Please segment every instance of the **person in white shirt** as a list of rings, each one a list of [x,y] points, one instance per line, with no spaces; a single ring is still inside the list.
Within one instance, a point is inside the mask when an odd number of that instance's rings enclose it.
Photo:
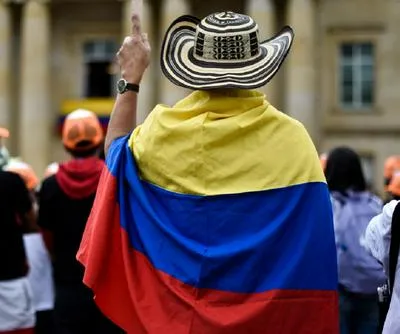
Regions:
[[[36,313],[36,319],[35,334],[53,334],[54,327],[53,322],[54,295],[54,291],[52,275],[52,268],[50,258],[42,237],[40,233],[24,234],[24,244],[28,260],[29,266],[28,280],[32,288],[34,306]]]
[[[394,200],[385,205],[382,213],[372,219],[366,231],[365,238],[361,240],[362,243],[381,264],[382,264],[387,275],[389,275],[389,256],[391,237],[392,219],[396,206],[399,205],[400,201]],[[400,333],[400,319],[399,315],[400,309],[400,266],[400,259],[397,265],[395,278],[393,286],[393,293],[391,299],[390,307],[386,319],[382,334],[391,334]]]

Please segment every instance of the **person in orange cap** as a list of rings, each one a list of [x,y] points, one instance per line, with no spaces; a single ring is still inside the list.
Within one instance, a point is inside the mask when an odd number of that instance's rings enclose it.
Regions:
[[[54,314],[57,333],[67,334],[105,333],[120,333],[119,328],[115,327],[98,309],[94,302],[92,292],[83,285],[83,267],[76,261],[76,256],[80,243],[93,202],[104,163],[98,156],[100,146],[103,142],[103,131],[97,116],[89,110],[79,109],[69,114],[65,120],[62,133],[62,142],[65,148],[71,155],[72,159],[59,165],[55,173],[44,180],[39,192],[39,212],[38,225],[45,230],[45,240],[48,247],[53,256],[53,263],[55,287],[55,299]]]
[[[36,218],[32,200],[22,178],[18,174],[4,170],[9,161],[9,156],[8,151],[3,143],[3,139],[8,138],[9,134],[8,129],[0,128],[0,210],[1,214],[0,253],[0,334],[34,334],[35,318],[35,312],[28,274],[29,270],[28,261],[24,245],[23,233],[35,233],[39,230],[36,225]]]

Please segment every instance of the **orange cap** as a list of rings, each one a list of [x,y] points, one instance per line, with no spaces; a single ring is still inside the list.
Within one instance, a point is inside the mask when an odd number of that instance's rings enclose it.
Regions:
[[[10,134],[9,135],[9,130],[5,128],[0,127],[0,138],[8,138]]]
[[[325,171],[328,157],[329,156],[325,153],[324,153],[319,156],[322,169],[324,170],[322,171]]]
[[[5,168],[5,170],[16,173],[17,174],[22,178],[25,183],[26,187],[30,190],[32,190],[36,188],[39,184],[39,180],[36,175],[31,166],[28,164],[24,162],[16,161],[11,161]]]
[[[400,171],[398,171],[394,173],[391,179],[391,181],[387,189],[389,193],[395,196],[400,196]]]
[[[57,173],[59,166],[59,164],[55,162],[54,162],[47,166],[47,167],[44,174],[44,177],[47,178]]]
[[[62,139],[64,146],[71,151],[85,151],[96,147],[103,141],[103,131],[98,118],[93,112],[83,109],[79,109],[72,112],[66,117],[63,128]]]

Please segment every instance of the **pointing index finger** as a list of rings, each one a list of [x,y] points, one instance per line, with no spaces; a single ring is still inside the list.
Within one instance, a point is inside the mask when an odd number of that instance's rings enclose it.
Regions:
[[[140,20],[142,8],[142,1],[144,0],[131,0],[131,5],[132,15],[131,19],[132,25],[132,35],[141,35],[141,24]]]
[[[132,35],[142,36],[141,35],[141,24],[139,16],[137,14],[133,14],[131,19],[132,25]]]

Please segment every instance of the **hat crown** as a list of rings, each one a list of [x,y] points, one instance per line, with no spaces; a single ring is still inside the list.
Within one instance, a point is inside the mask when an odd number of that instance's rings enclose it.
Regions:
[[[211,14],[203,19],[202,21],[203,25],[204,23],[214,25],[219,27],[230,26],[243,25],[247,24],[253,20],[248,16],[243,14],[236,13],[231,11],[223,11],[225,12],[220,12]]]
[[[207,61],[223,60],[232,61],[236,60],[241,61],[248,60],[258,56],[260,52],[258,33],[258,27],[254,20],[249,16],[228,11],[212,14],[203,19],[197,27],[195,42],[194,57],[200,60]]]

